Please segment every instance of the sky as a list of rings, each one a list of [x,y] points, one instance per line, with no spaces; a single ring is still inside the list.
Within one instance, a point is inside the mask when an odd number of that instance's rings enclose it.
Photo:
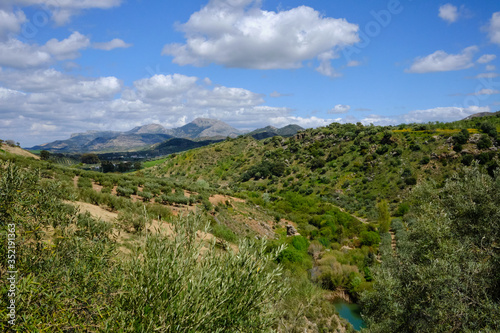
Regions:
[[[287,0],[201,0],[180,1],[140,0],[0,0],[0,139],[12,139],[25,147],[68,138],[71,134],[91,130],[125,131],[141,125],[157,123],[169,128],[182,126],[198,117],[219,119],[239,129],[249,130],[270,125],[278,127],[294,123],[306,128],[328,125],[333,122],[390,125],[415,122],[454,121],[479,112],[500,111],[500,2],[487,0],[441,2],[432,0]]]

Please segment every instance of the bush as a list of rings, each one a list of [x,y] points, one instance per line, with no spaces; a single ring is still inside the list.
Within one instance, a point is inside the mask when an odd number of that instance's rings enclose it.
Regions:
[[[216,223],[218,224],[214,224],[211,228],[211,231],[213,235],[226,241],[234,243],[238,240],[238,238],[234,232],[226,226],[221,224]]]
[[[477,143],[477,148],[481,150],[483,149],[487,149],[491,147],[492,146],[492,142],[490,138],[486,135],[482,135],[480,139]]]
[[[405,179],[405,184],[408,185],[415,185],[417,184],[417,180],[416,177],[412,176]]]
[[[470,154],[467,154],[463,156],[461,160],[461,163],[467,166],[470,166],[474,160],[474,156]]]
[[[362,231],[360,235],[362,245],[370,246],[377,245],[380,243],[380,236],[377,232],[371,231]]]
[[[266,255],[266,242],[244,241],[240,243],[238,253],[217,251],[214,242],[207,244],[197,240],[197,230],[203,225],[198,217],[189,217],[174,226],[175,238],[163,238],[159,236],[148,237],[145,244],[131,263],[124,263],[126,274],[120,275],[122,290],[118,295],[106,327],[106,331],[125,332],[152,332],[162,327],[164,331],[187,332],[263,332],[269,330],[280,314],[277,305],[287,292],[286,281],[281,278],[282,266],[272,266],[273,260],[278,256],[282,248]]]
[[[131,188],[118,186],[116,190],[118,196],[127,197],[125,198],[130,198],[131,195],[134,194],[134,190],[132,189]]]
[[[460,172],[448,178],[444,184],[425,182],[412,190],[412,217],[403,228],[405,233],[398,238],[396,253],[383,258],[381,268],[374,271],[374,291],[363,294],[361,303],[370,332],[498,332],[500,328],[500,287],[498,277],[500,266],[497,247],[500,234],[500,182],[483,173],[478,167],[462,168]],[[407,312],[411,308],[411,315]]]
[[[428,156],[424,156],[420,161],[420,164],[425,165],[429,163],[430,162],[430,158]]]

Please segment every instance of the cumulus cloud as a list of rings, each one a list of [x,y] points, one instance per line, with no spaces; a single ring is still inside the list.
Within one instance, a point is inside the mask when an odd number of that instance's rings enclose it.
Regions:
[[[494,60],[497,56],[494,54],[484,54],[486,55],[482,55],[477,61],[477,63],[484,64],[488,63]]]
[[[79,51],[87,48],[90,44],[89,38],[85,36],[78,32],[73,32],[69,37],[65,39],[60,41],[56,39],[52,39],[48,41],[41,49],[46,51],[57,59],[57,60],[74,59],[80,56]]]
[[[457,7],[449,3],[446,4],[441,6],[440,7],[438,16],[444,20],[449,23],[451,23],[455,22],[459,18],[459,14],[458,9]]]
[[[23,11],[19,10],[14,12],[10,12],[0,9],[0,41],[7,41],[9,34],[16,33],[20,31],[22,24],[26,21],[26,17]]]
[[[474,64],[472,60],[473,56],[478,50],[478,46],[472,46],[465,48],[460,54],[447,54],[445,51],[439,50],[425,57],[417,57],[410,68],[405,70],[405,72],[412,73],[420,73],[439,72],[460,70],[472,67]]]
[[[332,74],[325,63],[331,59],[336,51],[359,41],[358,26],[341,19],[325,17],[310,7],[302,6],[285,11],[265,11],[260,8],[260,1],[252,0],[212,0],[199,11],[192,14],[188,22],[179,26],[180,30],[184,32],[186,39],[186,44],[166,44],[161,54],[173,56],[176,64],[202,66],[212,63],[216,63],[228,67],[263,69],[274,69],[297,68],[302,66],[303,61],[313,59],[323,55],[322,72],[327,75]]]
[[[487,28],[491,42],[500,45],[500,12],[494,12],[492,16],[488,25]]]
[[[12,38],[0,43],[0,66],[22,69],[41,67],[50,65],[57,61],[74,59],[80,57],[80,51],[88,48],[92,46],[97,49],[110,50],[119,47],[128,47],[132,44],[128,44],[119,39],[115,39],[106,43],[96,43],[92,45],[90,39],[76,30],[67,39],[59,40],[54,38],[47,41],[45,45],[29,44]]]
[[[104,50],[108,51],[117,48],[128,48],[132,46],[132,44],[127,43],[120,39],[114,39],[108,42],[98,43],[93,43],[93,48]]]
[[[135,126],[155,122],[168,127],[179,126],[198,117],[209,117],[223,120],[238,128],[255,128],[269,125],[269,118],[278,119],[290,119],[288,123],[298,121],[302,124],[320,122],[309,118],[293,118],[292,110],[284,107],[266,106],[262,95],[243,88],[222,86],[217,84],[207,85],[203,79],[178,74],[160,75],[135,81],[132,87],[123,87],[123,83],[115,77],[77,78],[60,72],[54,69],[45,69],[31,70],[0,70],[0,109],[4,121],[0,125],[0,131],[28,146],[59,139],[66,139],[71,133],[84,131],[88,129],[111,130],[127,130]],[[26,131],[34,124],[46,124],[33,132]],[[57,133],[43,132],[51,126],[57,126]],[[1,126],[9,121],[9,126]],[[180,118],[184,123],[179,125]],[[15,137],[22,133],[22,137]]]
[[[348,105],[336,104],[332,109],[328,111],[328,113],[333,114],[340,114],[349,112],[349,111],[351,108],[352,107]]]
[[[9,39],[9,40],[0,44],[0,66],[12,67],[15,68],[23,68],[38,67],[47,65],[51,62],[52,58],[51,54],[43,50],[37,45],[30,45],[15,39]]]

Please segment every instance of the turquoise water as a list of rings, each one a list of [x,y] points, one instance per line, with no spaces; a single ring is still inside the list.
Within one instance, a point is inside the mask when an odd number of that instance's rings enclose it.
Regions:
[[[360,307],[356,304],[346,302],[340,299],[333,302],[336,309],[339,313],[341,317],[349,321],[349,323],[353,326],[355,330],[359,330],[362,328],[366,327],[364,322],[360,315]]]

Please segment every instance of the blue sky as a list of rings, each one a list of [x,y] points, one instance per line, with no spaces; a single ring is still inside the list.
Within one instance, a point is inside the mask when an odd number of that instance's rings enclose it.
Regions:
[[[72,133],[90,130],[127,130],[139,125],[158,123],[168,127],[182,126],[198,117],[208,117],[222,120],[239,129],[252,129],[269,125],[279,127],[292,123],[307,127],[323,126],[333,122],[359,122],[380,125],[418,122],[459,120],[473,113],[500,110],[500,3],[496,1],[428,1],[419,0],[359,1],[315,0],[303,1],[243,0],[166,1],[120,0],[3,0],[0,7],[0,138],[17,140],[24,147],[68,137]]]

